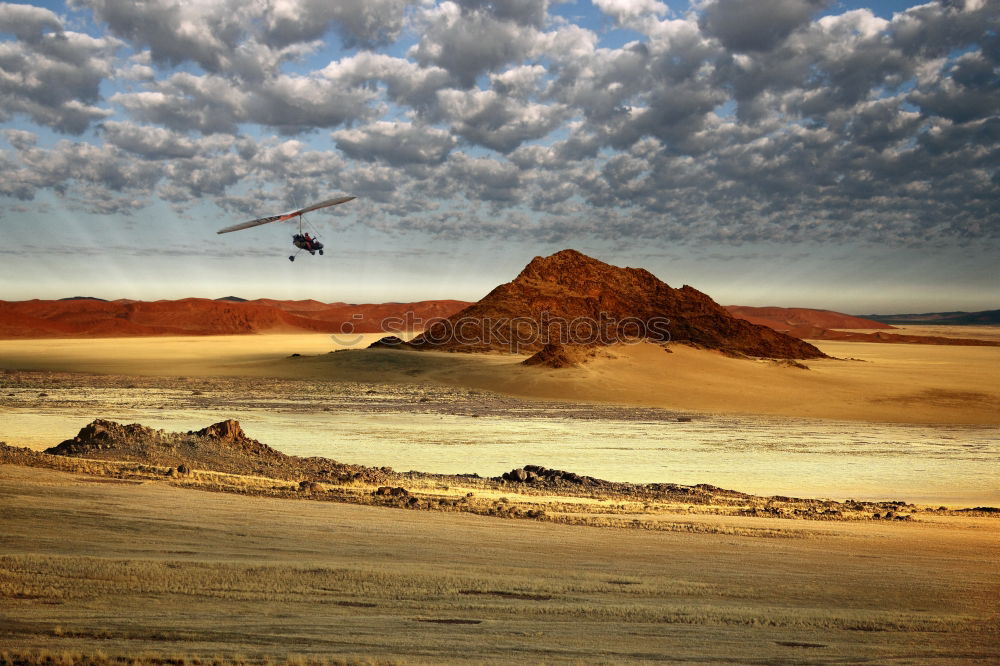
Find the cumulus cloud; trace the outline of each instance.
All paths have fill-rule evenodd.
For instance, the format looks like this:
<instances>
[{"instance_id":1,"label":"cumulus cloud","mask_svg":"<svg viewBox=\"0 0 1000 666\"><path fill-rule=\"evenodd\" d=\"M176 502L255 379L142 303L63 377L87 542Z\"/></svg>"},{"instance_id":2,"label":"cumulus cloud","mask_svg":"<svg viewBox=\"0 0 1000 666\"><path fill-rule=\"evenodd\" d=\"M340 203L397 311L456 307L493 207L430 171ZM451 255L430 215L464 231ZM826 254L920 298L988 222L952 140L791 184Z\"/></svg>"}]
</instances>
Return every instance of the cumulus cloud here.
<instances>
[{"instance_id":1,"label":"cumulus cloud","mask_svg":"<svg viewBox=\"0 0 1000 666\"><path fill-rule=\"evenodd\" d=\"M26 132L8 133L4 136L15 148L18 167L4 174L0 181L0 193L23 200L32 200L39 189L50 189L79 204L84 211L106 214L131 211L149 204L142 198L151 194L151 188L160 177L156 165L126 158L114 145L96 146L82 142L59 141L53 148L39 147L33 135Z\"/></svg>"},{"instance_id":2,"label":"cumulus cloud","mask_svg":"<svg viewBox=\"0 0 1000 666\"><path fill-rule=\"evenodd\" d=\"M109 116L113 112L97 105L101 101L100 83L113 72L113 56L120 43L112 38L94 38L85 34L64 30L60 21L52 12L35 7L5 4L0 5L0 32L15 34L17 40L0 42L0 120L7 120L17 116L27 116L34 122L65 133L80 134L93 122Z\"/></svg>"},{"instance_id":3,"label":"cumulus cloud","mask_svg":"<svg viewBox=\"0 0 1000 666\"><path fill-rule=\"evenodd\" d=\"M208 0L204 2L184 2L180 0L148 0L138 3L131 0L73 0L74 7L90 9L98 19L106 23L111 32L138 48L148 49L154 62L167 66L193 61L208 72L218 74L239 74L242 78L259 79L276 72L279 65L317 47L318 41L331 29L337 32L347 47L370 47L391 43L401 32L407 0L341 0L334 2L319 0L271 0L249 3L238 0Z\"/></svg>"},{"instance_id":4,"label":"cumulus cloud","mask_svg":"<svg viewBox=\"0 0 1000 666\"><path fill-rule=\"evenodd\" d=\"M102 124L103 134L106 142L127 152L152 160L168 160L180 158L190 158L200 154L210 153L228 149L233 143L233 138L226 136L212 137L200 140L191 139L187 135L156 126L145 126L124 122L112 121Z\"/></svg>"},{"instance_id":5,"label":"cumulus cloud","mask_svg":"<svg viewBox=\"0 0 1000 666\"><path fill-rule=\"evenodd\" d=\"M764 51L772 49L799 27L807 24L812 16L826 5L830 4L830 0L715 0L705 6L701 23L705 33L718 38L725 47L735 52Z\"/></svg>"},{"instance_id":6,"label":"cumulus cloud","mask_svg":"<svg viewBox=\"0 0 1000 666\"><path fill-rule=\"evenodd\" d=\"M487 147L502 153L510 152L525 141L542 138L553 130L568 113L561 105L548 105L519 102L513 97L504 96L493 91L469 91L445 90L438 93L440 114L449 122L453 132L470 143Z\"/></svg>"},{"instance_id":7,"label":"cumulus cloud","mask_svg":"<svg viewBox=\"0 0 1000 666\"><path fill-rule=\"evenodd\" d=\"M962 55L949 65L942 68L936 80L923 82L908 98L910 102L919 107L925 114L939 116L956 123L961 123L993 117L997 114L997 92L1000 88L1000 62L990 62L983 52L970 52Z\"/></svg>"},{"instance_id":8,"label":"cumulus cloud","mask_svg":"<svg viewBox=\"0 0 1000 666\"><path fill-rule=\"evenodd\" d=\"M521 61L533 52L542 33L534 26L520 22L505 14L487 9L487 4L470 9L451 2L444 2L441 6L426 12L423 18L425 25L422 38L409 52L421 65L436 65L449 72L463 88L473 87L478 76L498 70L507 64Z\"/></svg>"},{"instance_id":9,"label":"cumulus cloud","mask_svg":"<svg viewBox=\"0 0 1000 666\"><path fill-rule=\"evenodd\" d=\"M11 38L0 43L0 120L24 125L4 130L0 144L0 194L25 201L49 190L82 210L121 214L160 200L180 209L210 200L235 215L291 207L338 190L358 194L365 225L398 233L486 237L635 239L664 242L700 240L721 243L868 240L894 244L996 238L1000 233L995 210L1000 156L1000 5L976 0L925 3L883 18L866 9L839 12L826 0L697 0L684 13L657 0L595 0L608 21L594 31L552 13L548 0L345 1L289 0L181 2L177 0L75 0L76 9L92 12L101 29L89 34L69 31L55 12L28 5L0 4L0 29ZM77 141L51 141L41 127L85 136Z\"/></svg>"},{"instance_id":10,"label":"cumulus cloud","mask_svg":"<svg viewBox=\"0 0 1000 666\"><path fill-rule=\"evenodd\" d=\"M63 32L63 24L56 14L49 9L22 4L0 3L0 33L14 34L20 41L29 42L38 41L42 35L49 31L56 32Z\"/></svg>"},{"instance_id":11,"label":"cumulus cloud","mask_svg":"<svg viewBox=\"0 0 1000 666\"><path fill-rule=\"evenodd\" d=\"M204 133L236 133L239 123L254 123L275 128L281 133L292 134L317 128L328 128L368 117L371 112L369 105L375 97L374 91L359 87L346 90L324 77L279 75L250 88L220 76L179 73L164 81L152 83L146 91L115 94L110 101L121 106L135 119L181 131L196 131Z\"/></svg>"},{"instance_id":12,"label":"cumulus cloud","mask_svg":"<svg viewBox=\"0 0 1000 666\"><path fill-rule=\"evenodd\" d=\"M546 21L549 0L457 0L457 4L465 11L480 11L488 14L496 19L512 21L522 25L538 27L542 27Z\"/></svg>"},{"instance_id":13,"label":"cumulus cloud","mask_svg":"<svg viewBox=\"0 0 1000 666\"><path fill-rule=\"evenodd\" d=\"M400 165L414 163L440 163L445 159L456 142L453 136L445 130L397 122L392 123L380 121L362 128L336 131L332 135L338 148L349 157L366 161L381 160L394 165Z\"/></svg>"},{"instance_id":14,"label":"cumulus cloud","mask_svg":"<svg viewBox=\"0 0 1000 666\"><path fill-rule=\"evenodd\" d=\"M326 0L275 0L267 5L264 16L265 30L264 37L268 43L280 46L319 39L333 25L348 47L359 46L371 47L391 43L399 36L402 27L407 0L340 0L333 2Z\"/></svg>"},{"instance_id":15,"label":"cumulus cloud","mask_svg":"<svg viewBox=\"0 0 1000 666\"><path fill-rule=\"evenodd\" d=\"M650 15L661 15L667 11L667 6L657 0L594 0L594 4L605 14L615 19L618 23L627 24L639 17Z\"/></svg>"},{"instance_id":16,"label":"cumulus cloud","mask_svg":"<svg viewBox=\"0 0 1000 666\"><path fill-rule=\"evenodd\" d=\"M452 77L443 69L438 67L422 67L411 61L382 54L365 52L331 63L319 73L337 86L347 89L382 84L386 86L387 99L395 104L423 111L435 102L436 91L449 86Z\"/></svg>"},{"instance_id":17,"label":"cumulus cloud","mask_svg":"<svg viewBox=\"0 0 1000 666\"><path fill-rule=\"evenodd\" d=\"M133 2L129 0L77 0L72 4L78 8L89 8L97 18L107 24L112 33L139 48L149 48L153 60L166 64L176 64L188 61L196 62L209 71L217 71L225 64L244 36L244 24L249 16L248 4L233 0L213 2L183 3L176 0L152 0L144 2Z\"/></svg>"}]
</instances>

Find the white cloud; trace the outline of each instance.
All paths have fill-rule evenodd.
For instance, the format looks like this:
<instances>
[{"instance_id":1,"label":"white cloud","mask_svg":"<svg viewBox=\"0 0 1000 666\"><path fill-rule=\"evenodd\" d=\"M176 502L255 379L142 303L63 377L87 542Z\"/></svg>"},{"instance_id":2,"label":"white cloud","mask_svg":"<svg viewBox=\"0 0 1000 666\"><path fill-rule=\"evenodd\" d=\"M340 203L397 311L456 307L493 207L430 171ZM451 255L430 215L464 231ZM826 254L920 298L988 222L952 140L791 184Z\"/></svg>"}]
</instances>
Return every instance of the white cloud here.
<instances>
[{"instance_id":1,"label":"white cloud","mask_svg":"<svg viewBox=\"0 0 1000 666\"><path fill-rule=\"evenodd\" d=\"M180 209L206 200L247 215L271 203L278 209L343 189L362 196L366 225L425 234L559 238L702 239L724 242L864 239L897 244L1000 236L995 209L1000 138L1000 52L995 34L1000 5L970 0L919 5L884 20L865 8L819 17L824 0L701 0L682 15L655 0L597 0L596 7L632 33L633 41L609 46L605 36L552 13L548 0L367 1L267 0L256 1L76 0L74 7L96 19L93 35L69 31L55 12L28 5L0 4L0 29L12 38L0 43L0 120L8 124L0 144L0 194L27 200L46 190L84 211L127 212L161 199ZM42 128L81 135L80 141L52 141Z\"/></svg>"},{"instance_id":2,"label":"white cloud","mask_svg":"<svg viewBox=\"0 0 1000 666\"><path fill-rule=\"evenodd\" d=\"M637 18L649 15L662 15L668 11L668 6L657 0L594 0L594 4L605 14L615 19L618 23L627 24Z\"/></svg>"},{"instance_id":3,"label":"white cloud","mask_svg":"<svg viewBox=\"0 0 1000 666\"><path fill-rule=\"evenodd\" d=\"M332 135L338 148L350 157L366 161L380 160L395 165L414 163L441 163L457 142L448 131L406 123L380 121L361 128L335 131Z\"/></svg>"},{"instance_id":4,"label":"white cloud","mask_svg":"<svg viewBox=\"0 0 1000 666\"><path fill-rule=\"evenodd\" d=\"M369 105L377 98L374 92L360 87L345 89L325 77L278 75L250 88L216 75L197 75L178 72L165 81L152 83L149 91L115 94L110 101L121 106L135 119L181 131L196 131L204 133L235 133L240 123L253 123L274 128L283 133L292 134L317 128L331 128L368 117L372 112Z\"/></svg>"},{"instance_id":5,"label":"white cloud","mask_svg":"<svg viewBox=\"0 0 1000 666\"><path fill-rule=\"evenodd\" d=\"M511 63L520 62L531 54L542 34L536 27L502 17L485 9L466 9L453 2L444 2L440 7L427 11L423 17L423 34L419 42L409 50L409 55L422 65L435 65L449 72L463 88L473 87L478 76L499 70Z\"/></svg>"},{"instance_id":6,"label":"white cloud","mask_svg":"<svg viewBox=\"0 0 1000 666\"><path fill-rule=\"evenodd\" d=\"M736 52L759 51L768 51L776 47L796 29L808 24L812 17L832 0L754 0L750 2L743 0L713 0L704 6L701 25L706 33L719 39L725 47Z\"/></svg>"},{"instance_id":7,"label":"white cloud","mask_svg":"<svg viewBox=\"0 0 1000 666\"><path fill-rule=\"evenodd\" d=\"M0 10L0 17L16 22L21 15L28 14L28 19L24 25L7 26L11 30L17 30L23 37L15 41L0 42L0 120L8 120L14 117L27 116L34 122L66 133L81 134L93 122L108 117L113 112L98 105L101 99L100 83L113 72L113 56L120 43L110 38L95 38L78 32L62 31L39 33L38 28L55 26L47 14L8 10Z\"/></svg>"},{"instance_id":8,"label":"white cloud","mask_svg":"<svg viewBox=\"0 0 1000 666\"><path fill-rule=\"evenodd\" d=\"M568 111L561 105L548 105L526 102L518 102L515 98L504 96L494 91L462 91L450 89L438 92L438 102L441 115L451 126L454 133L471 143L505 153L517 148L523 142L544 137L559 125Z\"/></svg>"},{"instance_id":9,"label":"white cloud","mask_svg":"<svg viewBox=\"0 0 1000 666\"><path fill-rule=\"evenodd\" d=\"M63 32L63 23L56 14L50 10L25 4L4 3L0 3L0 33L14 34L19 40L28 42L37 41L46 31Z\"/></svg>"}]
</instances>

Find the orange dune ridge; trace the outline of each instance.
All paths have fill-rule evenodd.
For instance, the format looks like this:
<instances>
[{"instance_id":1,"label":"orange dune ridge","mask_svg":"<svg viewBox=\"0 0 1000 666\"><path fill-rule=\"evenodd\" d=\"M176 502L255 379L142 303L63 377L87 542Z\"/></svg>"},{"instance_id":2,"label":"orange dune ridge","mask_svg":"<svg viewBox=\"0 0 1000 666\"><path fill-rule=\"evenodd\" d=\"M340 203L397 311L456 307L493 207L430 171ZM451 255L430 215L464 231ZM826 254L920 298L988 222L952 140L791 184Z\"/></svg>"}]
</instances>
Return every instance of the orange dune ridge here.
<instances>
[{"instance_id":1,"label":"orange dune ridge","mask_svg":"<svg viewBox=\"0 0 1000 666\"><path fill-rule=\"evenodd\" d=\"M196 298L147 302L124 300L107 301L89 298L61 300L0 301L0 339L33 338L124 337L178 335L225 335L262 333L343 332L348 323L353 331L362 333L383 332L382 324L386 319L401 325L419 326L430 319L449 315L467 305L463 302L446 300L409 303L363 304L332 303L326 304L314 300L288 301L261 299L250 301L229 298L216 300Z\"/></svg>"},{"instance_id":2,"label":"orange dune ridge","mask_svg":"<svg viewBox=\"0 0 1000 666\"><path fill-rule=\"evenodd\" d=\"M779 331L790 331L804 327L828 329L894 329L891 325L876 321L828 310L801 308L771 307L758 307L729 305L724 307L735 316L757 324L764 325Z\"/></svg>"}]
</instances>

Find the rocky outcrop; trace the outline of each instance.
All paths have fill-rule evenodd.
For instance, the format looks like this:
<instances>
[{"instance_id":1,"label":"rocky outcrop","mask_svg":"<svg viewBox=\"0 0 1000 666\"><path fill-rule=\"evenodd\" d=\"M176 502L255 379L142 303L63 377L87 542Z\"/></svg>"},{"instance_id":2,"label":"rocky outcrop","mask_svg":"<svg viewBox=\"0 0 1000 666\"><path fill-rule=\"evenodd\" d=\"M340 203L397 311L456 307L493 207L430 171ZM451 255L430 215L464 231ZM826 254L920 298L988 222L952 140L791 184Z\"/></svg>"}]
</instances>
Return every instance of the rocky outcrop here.
<instances>
[{"instance_id":1,"label":"rocky outcrop","mask_svg":"<svg viewBox=\"0 0 1000 666\"><path fill-rule=\"evenodd\" d=\"M247 436L237 420L228 419L197 431L187 433L202 440L208 440L207 444L227 447L244 455L265 457L275 459L284 459L285 455L266 445Z\"/></svg>"},{"instance_id":2,"label":"rocky outcrop","mask_svg":"<svg viewBox=\"0 0 1000 666\"><path fill-rule=\"evenodd\" d=\"M703 293L689 286L674 289L644 269L615 267L572 250L564 250L549 257L535 257L513 281L499 286L477 303L429 327L405 346L409 348L470 352L540 352L549 344L576 346L602 346L638 339L682 342L730 353L760 357L808 359L826 356L815 347L803 341L735 317ZM558 348L553 347L548 355L558 355Z\"/></svg>"},{"instance_id":3,"label":"rocky outcrop","mask_svg":"<svg viewBox=\"0 0 1000 666\"><path fill-rule=\"evenodd\" d=\"M232 451L231 443L246 438L236 422L215 424L196 433L167 433L134 424L126 426L102 419L87 426L74 438L44 453L27 448L12 447L0 442L0 465L21 465L112 477L138 484L150 479L168 480L190 486L243 494L366 503L418 510L462 511L506 518L546 518L546 511L533 496L576 497L614 501L683 503L690 512L694 506L714 514L829 520L907 520L917 508L902 501L880 502L834 501L781 496L759 497L706 484L690 486L667 483L640 484L608 481L580 474L536 465L525 465L488 480L476 474L444 475L416 472L396 473L389 469L344 465L328 459L284 456L285 464L268 467L266 478L239 479L228 474L249 474L254 465L267 467L268 463L254 457L202 459L164 468L164 458L173 448L181 448L186 438L196 437L202 449ZM981 516L997 515L1000 509L988 507L950 511L943 507L934 513ZM606 523L606 514L595 524L635 527L651 525L637 520ZM601 515L612 505L601 503L593 505ZM558 514L565 511L558 500L549 502ZM463 494L440 495L454 485ZM135 458L121 457L129 450ZM205 472L228 472L214 476Z\"/></svg>"},{"instance_id":4,"label":"rocky outcrop","mask_svg":"<svg viewBox=\"0 0 1000 666\"><path fill-rule=\"evenodd\" d=\"M556 368L566 368L578 366L583 358L579 347L550 342L532 356L522 362L523 365Z\"/></svg>"},{"instance_id":5,"label":"rocky outcrop","mask_svg":"<svg viewBox=\"0 0 1000 666\"><path fill-rule=\"evenodd\" d=\"M133 448L147 446L163 446L163 432L138 424L123 425L113 421L102 419L96 419L84 427L74 437L44 451L49 454L72 456L86 456L88 453L119 448Z\"/></svg>"},{"instance_id":6,"label":"rocky outcrop","mask_svg":"<svg viewBox=\"0 0 1000 666\"><path fill-rule=\"evenodd\" d=\"M505 481L513 483L525 483L559 485L564 482L576 485L590 485L597 486L609 484L608 482L566 471L546 468L542 466L532 465L526 465L522 468L516 468L509 472L505 472L500 478Z\"/></svg>"},{"instance_id":7,"label":"rocky outcrop","mask_svg":"<svg viewBox=\"0 0 1000 666\"><path fill-rule=\"evenodd\" d=\"M340 483L348 481L380 482L385 480L388 470L343 464L324 458L305 458L287 455L246 435L237 421L229 419L199 430L180 433L157 430L137 424L124 425L104 419L97 419L80 430L76 437L44 451L48 454L106 460L137 462L176 468L178 475L188 474L192 468L238 474L314 482L330 481ZM313 488L307 484L302 489Z\"/></svg>"},{"instance_id":8,"label":"rocky outcrop","mask_svg":"<svg viewBox=\"0 0 1000 666\"><path fill-rule=\"evenodd\" d=\"M406 348L406 342L397 336L389 335L391 336L385 336L377 340L369 345L368 348L377 349L375 348L392 349L402 349Z\"/></svg>"},{"instance_id":9,"label":"rocky outcrop","mask_svg":"<svg viewBox=\"0 0 1000 666\"><path fill-rule=\"evenodd\" d=\"M375 496L402 497L408 497L410 494L404 487L381 486L371 493Z\"/></svg>"}]
</instances>

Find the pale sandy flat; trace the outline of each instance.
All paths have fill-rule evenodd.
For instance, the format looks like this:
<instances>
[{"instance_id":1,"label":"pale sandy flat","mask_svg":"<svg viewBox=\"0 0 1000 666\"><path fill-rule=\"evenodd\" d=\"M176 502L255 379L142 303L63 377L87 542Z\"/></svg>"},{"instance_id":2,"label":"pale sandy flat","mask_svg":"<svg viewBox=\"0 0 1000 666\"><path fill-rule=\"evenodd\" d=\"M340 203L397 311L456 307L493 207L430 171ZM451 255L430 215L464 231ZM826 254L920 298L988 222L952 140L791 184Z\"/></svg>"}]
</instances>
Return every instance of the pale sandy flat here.
<instances>
[{"instance_id":1,"label":"pale sandy flat","mask_svg":"<svg viewBox=\"0 0 1000 666\"><path fill-rule=\"evenodd\" d=\"M797 539L563 526L531 521L296 500L267 499L180 489L161 482L132 483L8 465L0 467L0 591L5 618L0 624L0 647L9 652L136 654L182 659L241 656L281 663L292 654L325 660L388 659L392 663L783 663L788 664L875 663L987 664L1000 660L995 601L1000 594L995 561L1000 535L993 518L943 518L934 523L836 523L729 517L745 526L778 526L799 531Z\"/></svg>"},{"instance_id":2,"label":"pale sandy flat","mask_svg":"<svg viewBox=\"0 0 1000 666\"><path fill-rule=\"evenodd\" d=\"M926 336L966 339L974 339L992 341L1000 341L1000 326L978 325L949 326L945 325L894 325L894 329L882 331L891 334ZM837 329L847 331L870 334L875 332L871 329Z\"/></svg>"},{"instance_id":3,"label":"pale sandy flat","mask_svg":"<svg viewBox=\"0 0 1000 666\"><path fill-rule=\"evenodd\" d=\"M342 347L328 335L277 335L131 339L0 341L0 368L169 376L228 375L389 382L430 382L497 391L517 396L621 403L708 412L746 413L851 420L926 423L1000 423L1000 348L839 342L819 342L820 348L834 358L806 362L808 370L762 361L736 359L675 344L668 346L672 353L650 343L621 346L579 368L555 370L520 366L523 357L504 355L476 355L386 350L329 351ZM360 348L378 336L370 335L352 341Z\"/></svg>"}]
</instances>

